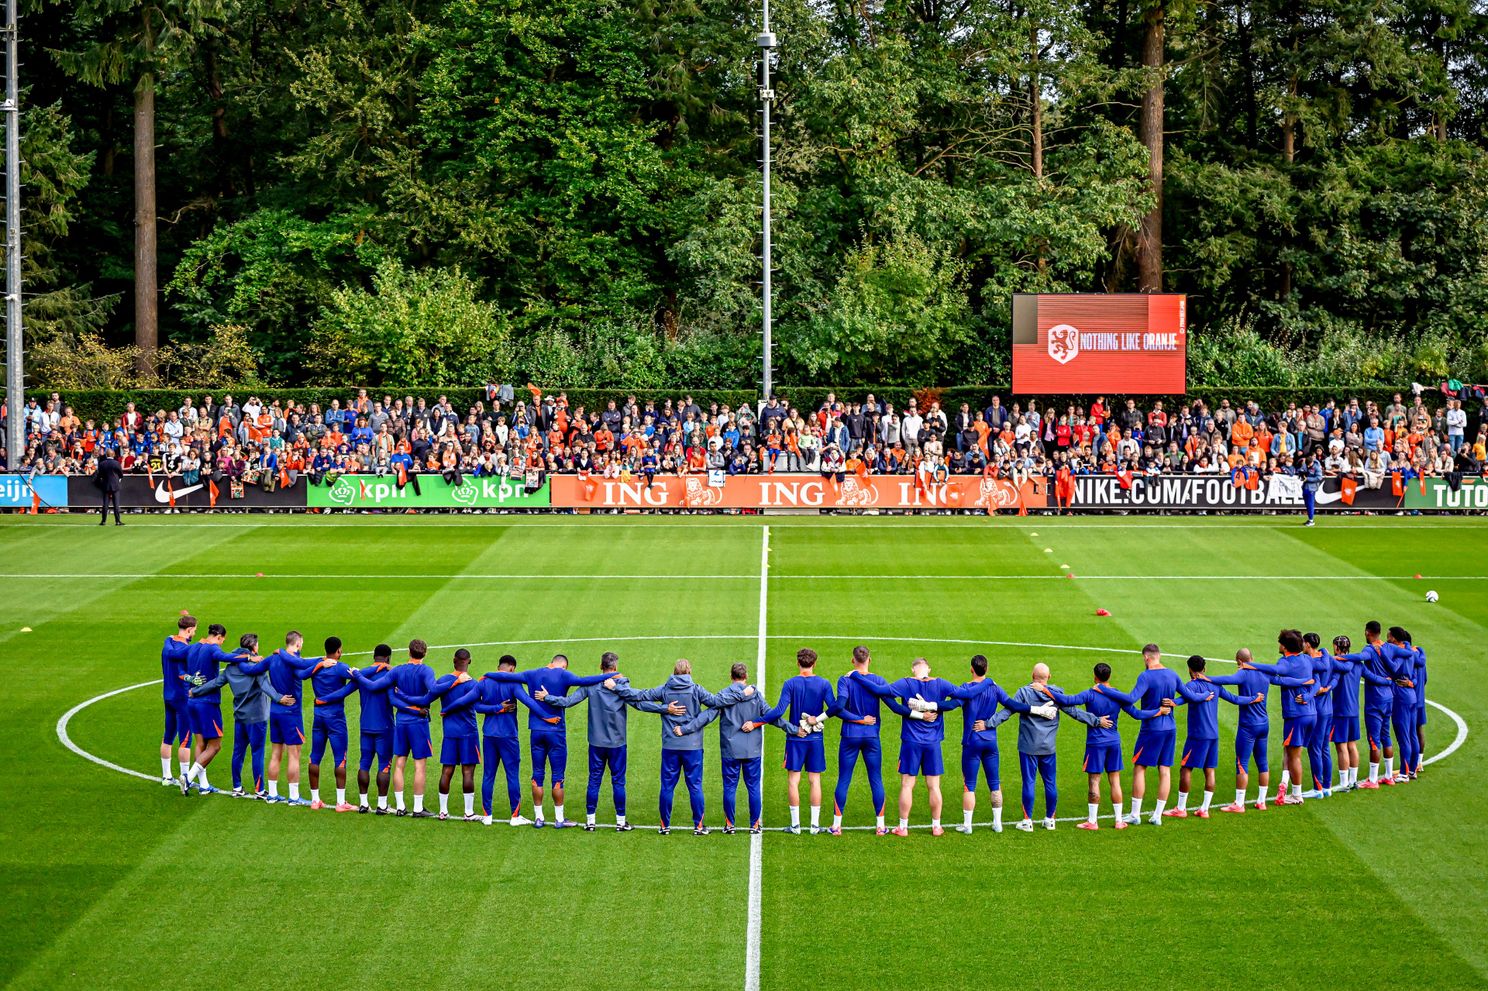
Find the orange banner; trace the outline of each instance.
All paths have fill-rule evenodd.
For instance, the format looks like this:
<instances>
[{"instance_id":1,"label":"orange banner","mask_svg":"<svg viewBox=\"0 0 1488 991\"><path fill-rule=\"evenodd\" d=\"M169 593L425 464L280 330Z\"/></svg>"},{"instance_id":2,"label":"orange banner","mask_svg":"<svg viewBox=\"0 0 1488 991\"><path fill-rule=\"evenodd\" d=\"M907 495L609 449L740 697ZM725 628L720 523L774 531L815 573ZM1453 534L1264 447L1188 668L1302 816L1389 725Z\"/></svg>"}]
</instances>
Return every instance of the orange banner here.
<instances>
[{"instance_id":1,"label":"orange banner","mask_svg":"<svg viewBox=\"0 0 1488 991\"><path fill-rule=\"evenodd\" d=\"M666 508L724 509L805 509L956 510L1018 509L1021 503L1031 509L1048 506L1047 479L1025 480L1020 490L1010 479L954 475L942 484L929 483L922 489L913 475L847 477L840 483L816 474L790 474L731 476L715 486L704 473L684 476L657 476L648 487L642 477L626 481L590 477L588 486L576 476L549 475L552 505L561 508L645 509Z\"/></svg>"}]
</instances>

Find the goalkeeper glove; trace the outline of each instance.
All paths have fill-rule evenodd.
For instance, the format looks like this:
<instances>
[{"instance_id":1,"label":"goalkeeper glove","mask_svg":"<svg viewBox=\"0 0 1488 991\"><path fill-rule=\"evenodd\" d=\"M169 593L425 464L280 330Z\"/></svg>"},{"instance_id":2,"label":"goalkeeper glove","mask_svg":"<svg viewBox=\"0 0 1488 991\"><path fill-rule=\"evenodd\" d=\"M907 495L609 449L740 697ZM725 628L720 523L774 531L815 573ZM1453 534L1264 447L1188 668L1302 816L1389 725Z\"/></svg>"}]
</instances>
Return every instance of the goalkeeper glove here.
<instances>
[{"instance_id":1,"label":"goalkeeper glove","mask_svg":"<svg viewBox=\"0 0 1488 991\"><path fill-rule=\"evenodd\" d=\"M199 687L206 682L203 675L198 673L190 679L190 683L195 687Z\"/></svg>"},{"instance_id":2,"label":"goalkeeper glove","mask_svg":"<svg viewBox=\"0 0 1488 991\"><path fill-rule=\"evenodd\" d=\"M1030 712L1043 718L1052 720L1057 714L1057 707L1052 703L1046 703L1040 706L1030 708Z\"/></svg>"}]
</instances>

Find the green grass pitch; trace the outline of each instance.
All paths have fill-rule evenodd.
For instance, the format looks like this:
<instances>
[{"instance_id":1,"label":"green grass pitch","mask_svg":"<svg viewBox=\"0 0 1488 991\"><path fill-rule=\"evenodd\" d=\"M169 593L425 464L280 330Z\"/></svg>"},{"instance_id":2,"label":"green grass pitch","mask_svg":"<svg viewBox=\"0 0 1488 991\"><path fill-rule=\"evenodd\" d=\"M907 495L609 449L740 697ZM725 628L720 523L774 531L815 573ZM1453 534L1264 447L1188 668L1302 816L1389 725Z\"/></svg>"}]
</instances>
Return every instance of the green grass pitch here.
<instances>
[{"instance_id":1,"label":"green grass pitch","mask_svg":"<svg viewBox=\"0 0 1488 991\"><path fill-rule=\"evenodd\" d=\"M1483 987L1488 984L1488 802L1483 782L1488 703L1481 670L1488 633L1488 520L1330 517L1308 531L1289 518L1010 519L433 517L137 517L101 531L87 517L0 520L0 635L8 708L0 727L1 985L14 988L319 987L744 988L753 944L760 988ZM1411 785L1286 809L1088 834L1064 823L1054 832L895 837L766 834L760 839L758 941L751 940L751 837L561 832L336 814L219 798L188 799L158 785L159 689L143 687L90 704L68 722L71 740L92 755L151 775L147 782L84 760L59 742L58 720L81 701L159 676L158 647L182 608L275 647L288 627L305 631L308 655L332 633L363 661L374 644L424 637L442 674L456 645L471 645L478 673L509 649L528 667L563 649L584 674L611 648L636 685L658 684L683 655L707 687L721 687L734 660L755 666L763 623L771 699L802 645L815 646L834 680L858 641L874 649L876 672L898 678L917 654L958 683L978 650L1010 690L1042 659L1066 690L1087 687L1094 662L1111 662L1120 688L1135 680L1141 643L1156 639L1178 669L1189 652L1227 659L1242 645L1269 659L1281 625L1355 637L1369 618L1407 626L1430 652L1430 696L1462 719L1468 736ZM659 730L655 716L631 713L630 818L655 823ZM1083 730L1068 719L1060 731L1061 815L1084 814ZM769 731L765 764L766 826L787 822L781 733ZM583 812L584 719L570 721L569 813ZM1459 737L1447 712L1431 708L1427 755L1443 754ZM1019 786L1014 728L1000 734L1010 824ZM960 820L959 745L946 743L947 824ZM1217 805L1230 800L1232 707L1224 706ZM708 821L720 824L716 729L708 730ZM861 769L846 812L849 826L873 822ZM892 820L897 719L883 728ZM830 816L836 745L829 738L825 814ZM227 752L212 767L213 784L229 783ZM761 608L762 545L768 538L768 579ZM922 787L913 822L929 821Z\"/></svg>"}]
</instances>

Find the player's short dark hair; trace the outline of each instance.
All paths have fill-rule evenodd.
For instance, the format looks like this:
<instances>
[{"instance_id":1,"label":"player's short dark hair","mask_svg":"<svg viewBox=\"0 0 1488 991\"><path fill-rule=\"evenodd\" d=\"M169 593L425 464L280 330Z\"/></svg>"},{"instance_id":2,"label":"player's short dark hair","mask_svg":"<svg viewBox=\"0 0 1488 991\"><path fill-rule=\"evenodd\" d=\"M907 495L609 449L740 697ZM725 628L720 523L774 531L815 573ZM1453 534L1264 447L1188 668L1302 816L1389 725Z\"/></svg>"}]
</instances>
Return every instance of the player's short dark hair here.
<instances>
[{"instance_id":1,"label":"player's short dark hair","mask_svg":"<svg viewBox=\"0 0 1488 991\"><path fill-rule=\"evenodd\" d=\"M1315 649L1320 647L1321 639L1319 634L1315 632L1308 632L1303 635L1303 641L1309 646Z\"/></svg>"},{"instance_id":2,"label":"player's short dark hair","mask_svg":"<svg viewBox=\"0 0 1488 991\"><path fill-rule=\"evenodd\" d=\"M862 663L868 659L870 654L869 649L865 646L860 645L853 647L852 656L854 662Z\"/></svg>"},{"instance_id":3,"label":"player's short dark hair","mask_svg":"<svg viewBox=\"0 0 1488 991\"><path fill-rule=\"evenodd\" d=\"M1095 665L1093 671L1095 677L1098 682L1103 683L1109 682L1112 672L1110 665L1104 662L1100 662Z\"/></svg>"},{"instance_id":4,"label":"player's short dark hair","mask_svg":"<svg viewBox=\"0 0 1488 991\"><path fill-rule=\"evenodd\" d=\"M1333 640L1333 645L1336 650L1340 650L1345 653L1349 652L1351 648L1351 639L1346 635L1338 635Z\"/></svg>"},{"instance_id":5,"label":"player's short dark hair","mask_svg":"<svg viewBox=\"0 0 1488 991\"><path fill-rule=\"evenodd\" d=\"M1369 620L1365 626L1365 631L1367 635L1378 636L1382 628L1380 622L1376 620Z\"/></svg>"},{"instance_id":6,"label":"player's short dark hair","mask_svg":"<svg viewBox=\"0 0 1488 991\"><path fill-rule=\"evenodd\" d=\"M508 667L515 669L517 665L517 660L513 655L505 654L500 657L498 661L498 669Z\"/></svg>"},{"instance_id":7,"label":"player's short dark hair","mask_svg":"<svg viewBox=\"0 0 1488 991\"><path fill-rule=\"evenodd\" d=\"M208 636L226 636L227 630L225 626L221 624L213 623L208 626Z\"/></svg>"},{"instance_id":8,"label":"player's short dark hair","mask_svg":"<svg viewBox=\"0 0 1488 991\"><path fill-rule=\"evenodd\" d=\"M197 618L188 614L183 614L178 620L178 630L185 630L197 627Z\"/></svg>"},{"instance_id":9,"label":"player's short dark hair","mask_svg":"<svg viewBox=\"0 0 1488 991\"><path fill-rule=\"evenodd\" d=\"M1155 654L1161 654L1161 649L1156 643L1148 643L1142 648L1142 652L1144 655Z\"/></svg>"},{"instance_id":10,"label":"player's short dark hair","mask_svg":"<svg viewBox=\"0 0 1488 991\"><path fill-rule=\"evenodd\" d=\"M740 662L732 665L730 672L732 680L741 681L747 680L748 672L747 666L744 663Z\"/></svg>"},{"instance_id":11,"label":"player's short dark hair","mask_svg":"<svg viewBox=\"0 0 1488 991\"><path fill-rule=\"evenodd\" d=\"M802 669L814 667L818 659L817 653L812 648L803 648L797 651L797 665Z\"/></svg>"},{"instance_id":12,"label":"player's short dark hair","mask_svg":"<svg viewBox=\"0 0 1488 991\"><path fill-rule=\"evenodd\" d=\"M1284 653L1291 654L1301 653L1303 647L1303 642L1300 632L1294 629L1284 629L1279 632L1278 643Z\"/></svg>"},{"instance_id":13,"label":"player's short dark hair","mask_svg":"<svg viewBox=\"0 0 1488 991\"><path fill-rule=\"evenodd\" d=\"M422 659L426 656L428 648L427 643L421 639L414 639L409 642L408 649L410 657L417 660Z\"/></svg>"},{"instance_id":14,"label":"player's short dark hair","mask_svg":"<svg viewBox=\"0 0 1488 991\"><path fill-rule=\"evenodd\" d=\"M1391 626L1388 631L1390 638L1402 643L1410 641L1410 633L1402 627L1398 626Z\"/></svg>"},{"instance_id":15,"label":"player's short dark hair","mask_svg":"<svg viewBox=\"0 0 1488 991\"><path fill-rule=\"evenodd\" d=\"M324 645L324 653L328 656L335 653L341 649L343 645L342 641L339 637L333 636L325 638Z\"/></svg>"},{"instance_id":16,"label":"player's short dark hair","mask_svg":"<svg viewBox=\"0 0 1488 991\"><path fill-rule=\"evenodd\" d=\"M390 659L392 655L392 650L391 646L385 643L379 643L373 650L373 656L374 660L381 659Z\"/></svg>"},{"instance_id":17,"label":"player's short dark hair","mask_svg":"<svg viewBox=\"0 0 1488 991\"><path fill-rule=\"evenodd\" d=\"M240 646L252 650L256 650L258 643L258 634L250 632L241 635L240 640Z\"/></svg>"},{"instance_id":18,"label":"player's short dark hair","mask_svg":"<svg viewBox=\"0 0 1488 991\"><path fill-rule=\"evenodd\" d=\"M569 664L569 659L566 654L561 653L557 653L552 657L552 662L555 663L561 661L565 667Z\"/></svg>"},{"instance_id":19,"label":"player's short dark hair","mask_svg":"<svg viewBox=\"0 0 1488 991\"><path fill-rule=\"evenodd\" d=\"M615 652L607 651L602 654L600 662L600 667L601 671L615 671L618 667L618 656Z\"/></svg>"},{"instance_id":20,"label":"player's short dark hair","mask_svg":"<svg viewBox=\"0 0 1488 991\"><path fill-rule=\"evenodd\" d=\"M458 648L453 657L454 663L458 664L463 662L467 663L471 660L471 655L468 649L462 648Z\"/></svg>"},{"instance_id":21,"label":"player's short dark hair","mask_svg":"<svg viewBox=\"0 0 1488 991\"><path fill-rule=\"evenodd\" d=\"M984 655L976 654L970 660L970 665L973 672L979 676L985 676L988 668L988 660Z\"/></svg>"},{"instance_id":22,"label":"player's short dark hair","mask_svg":"<svg viewBox=\"0 0 1488 991\"><path fill-rule=\"evenodd\" d=\"M1196 654L1189 657L1187 661L1187 665L1189 670L1196 673L1204 670L1206 665L1205 657Z\"/></svg>"}]
</instances>

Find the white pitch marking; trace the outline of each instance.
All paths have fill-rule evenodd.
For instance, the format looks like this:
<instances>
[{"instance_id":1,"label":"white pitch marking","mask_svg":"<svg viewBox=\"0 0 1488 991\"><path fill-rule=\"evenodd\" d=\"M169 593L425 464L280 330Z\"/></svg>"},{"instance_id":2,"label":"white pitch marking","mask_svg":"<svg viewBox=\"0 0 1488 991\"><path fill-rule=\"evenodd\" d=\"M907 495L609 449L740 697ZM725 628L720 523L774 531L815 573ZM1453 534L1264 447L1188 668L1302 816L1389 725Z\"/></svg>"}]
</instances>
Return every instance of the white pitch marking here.
<instances>
[{"instance_id":1,"label":"white pitch marking","mask_svg":"<svg viewBox=\"0 0 1488 991\"><path fill-rule=\"evenodd\" d=\"M750 833L750 846L746 963L744 985L745 991L758 991L760 983L761 932L762 918L762 834ZM756 690L763 695L766 691L767 621L770 528L767 524L762 531L761 555L759 577L759 606L757 636Z\"/></svg>"}]
</instances>

